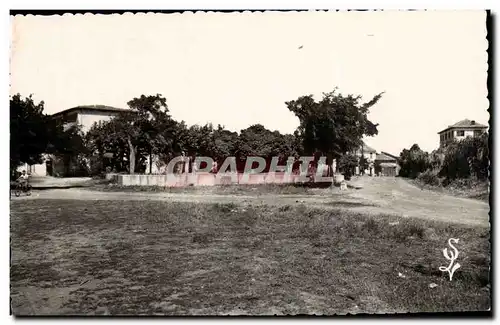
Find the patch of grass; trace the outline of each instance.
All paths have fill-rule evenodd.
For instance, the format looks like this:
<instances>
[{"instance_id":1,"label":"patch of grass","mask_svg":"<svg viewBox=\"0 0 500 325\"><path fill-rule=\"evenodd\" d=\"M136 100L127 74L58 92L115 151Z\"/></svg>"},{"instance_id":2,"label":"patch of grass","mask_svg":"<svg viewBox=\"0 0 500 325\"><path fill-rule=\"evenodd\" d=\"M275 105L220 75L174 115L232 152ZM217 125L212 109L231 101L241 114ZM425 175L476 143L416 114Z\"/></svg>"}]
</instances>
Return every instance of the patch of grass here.
<instances>
[{"instance_id":1,"label":"patch of grass","mask_svg":"<svg viewBox=\"0 0 500 325\"><path fill-rule=\"evenodd\" d=\"M331 201L325 204L332 206L345 207L358 207L371 206L375 206L377 205L367 203L351 201L341 200L334 200L336 201Z\"/></svg>"},{"instance_id":2,"label":"patch of grass","mask_svg":"<svg viewBox=\"0 0 500 325\"><path fill-rule=\"evenodd\" d=\"M314 208L304 205L283 206L191 203L152 201L103 201L27 200L11 202L11 294L14 314L106 314L121 315L154 314L180 315L265 314L331 314L389 312L427 312L487 310L490 306L489 283L490 246L488 229L389 216L369 216L337 210ZM450 237L459 238L460 265L451 282L438 268L449 263L441 254ZM430 288L429 283L436 283L438 287ZM431 228L433 236L426 235Z\"/></svg>"},{"instance_id":3,"label":"patch of grass","mask_svg":"<svg viewBox=\"0 0 500 325\"><path fill-rule=\"evenodd\" d=\"M474 199L482 201L489 201L489 182L476 180L472 178L468 179L460 179L452 181L447 181L442 178L438 181L434 181L430 184L424 179L407 180L411 183L422 189L444 193L455 196L460 197Z\"/></svg>"},{"instance_id":4,"label":"patch of grass","mask_svg":"<svg viewBox=\"0 0 500 325\"><path fill-rule=\"evenodd\" d=\"M400 242L404 242L411 238L415 238L422 239L426 228L423 223L416 223L412 221L404 220L399 222L401 223L396 227L388 228L392 230L391 234L394 239Z\"/></svg>"},{"instance_id":5,"label":"patch of grass","mask_svg":"<svg viewBox=\"0 0 500 325\"><path fill-rule=\"evenodd\" d=\"M145 192L150 193L154 192L173 193L186 193L232 195L245 195L249 194L254 195L258 195L279 194L283 195L314 194L322 186L318 186L319 188L310 187L303 184L267 184L245 185L227 185L205 186L175 187L153 186L121 186L111 183L105 183L101 184L96 184L86 189L107 192Z\"/></svg>"}]
</instances>

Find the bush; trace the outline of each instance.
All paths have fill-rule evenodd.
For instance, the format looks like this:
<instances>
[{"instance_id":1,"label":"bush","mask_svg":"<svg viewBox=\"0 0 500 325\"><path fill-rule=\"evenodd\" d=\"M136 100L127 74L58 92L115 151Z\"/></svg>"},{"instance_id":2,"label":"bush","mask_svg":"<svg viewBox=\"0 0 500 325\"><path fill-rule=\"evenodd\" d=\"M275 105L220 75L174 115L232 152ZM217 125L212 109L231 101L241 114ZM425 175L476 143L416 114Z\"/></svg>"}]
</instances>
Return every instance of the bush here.
<instances>
[{"instance_id":1,"label":"bush","mask_svg":"<svg viewBox=\"0 0 500 325\"><path fill-rule=\"evenodd\" d=\"M487 180L489 173L489 157L488 136L487 132L481 136L473 138L467 138L459 142L455 142L446 148L444 160L440 171L440 175L450 180L462 178L469 178L471 176L480 180Z\"/></svg>"},{"instance_id":2,"label":"bush","mask_svg":"<svg viewBox=\"0 0 500 325\"><path fill-rule=\"evenodd\" d=\"M354 175L355 169L358 165L358 158L355 156L351 154L347 154L340 157L338 165L339 169L343 174L346 180L350 180L352 175Z\"/></svg>"},{"instance_id":3,"label":"bush","mask_svg":"<svg viewBox=\"0 0 500 325\"><path fill-rule=\"evenodd\" d=\"M439 170L429 169L424 172L419 174L417 178L417 180L425 184L427 184L433 186L440 186L442 185L442 181L440 177L439 176Z\"/></svg>"},{"instance_id":4,"label":"bush","mask_svg":"<svg viewBox=\"0 0 500 325\"><path fill-rule=\"evenodd\" d=\"M401 152L400 157L400 167L399 176L406 177L414 179L421 173L427 170L430 166L430 161L429 154L421 149L417 144L414 144L409 150L405 149Z\"/></svg>"}]
</instances>

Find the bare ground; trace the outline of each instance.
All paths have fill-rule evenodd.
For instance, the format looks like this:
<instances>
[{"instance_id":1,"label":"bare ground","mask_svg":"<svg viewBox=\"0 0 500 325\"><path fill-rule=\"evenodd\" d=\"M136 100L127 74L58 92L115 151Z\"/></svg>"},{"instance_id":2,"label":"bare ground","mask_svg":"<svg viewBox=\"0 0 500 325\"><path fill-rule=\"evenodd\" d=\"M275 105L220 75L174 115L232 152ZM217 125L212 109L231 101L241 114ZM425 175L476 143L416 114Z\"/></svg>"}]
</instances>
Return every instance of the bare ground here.
<instances>
[{"instance_id":1,"label":"bare ground","mask_svg":"<svg viewBox=\"0 0 500 325\"><path fill-rule=\"evenodd\" d=\"M84 189L59 189L40 191L34 191L32 197L12 198L16 200L50 199L107 200L158 200L172 202L227 203L250 203L276 205L304 204L308 206L321 206L325 208L340 208L367 214L392 214L400 216L479 226L489 227L489 203L482 201L458 197L421 189L405 180L400 178L383 178L362 177L352 180L351 185L359 189L352 188L342 192L338 188L320 189L309 190L309 194L295 194L279 195L272 193L260 192L258 187L249 186L238 195L230 194L214 194L216 189L209 187L191 192L178 193L166 192L153 193L129 192L107 192Z\"/></svg>"},{"instance_id":2,"label":"bare ground","mask_svg":"<svg viewBox=\"0 0 500 325\"><path fill-rule=\"evenodd\" d=\"M277 206L248 203L198 203L155 201L70 200L37 199L33 200L13 200L11 208L11 304L14 315L250 315L388 313L486 310L490 307L489 264L489 232L487 228L381 215L373 217L332 209L312 208L302 204ZM450 237L460 238L460 267L452 282L438 267L447 263L441 252Z\"/></svg>"},{"instance_id":3,"label":"bare ground","mask_svg":"<svg viewBox=\"0 0 500 325\"><path fill-rule=\"evenodd\" d=\"M15 315L90 315L94 314L227 315L386 313L437 311L473 311L489 309L489 204L476 200L459 198L419 189L399 178L359 178L350 183L360 189L310 189L307 193L275 194L260 188L249 187L238 190L238 195L218 192L215 188L197 189L190 193L166 193L107 192L85 189L61 189L34 191L32 196L12 197L11 204L11 305ZM460 267L452 283L437 267L448 263L441 254L449 237L460 238ZM430 289L431 282L439 286Z\"/></svg>"}]
</instances>

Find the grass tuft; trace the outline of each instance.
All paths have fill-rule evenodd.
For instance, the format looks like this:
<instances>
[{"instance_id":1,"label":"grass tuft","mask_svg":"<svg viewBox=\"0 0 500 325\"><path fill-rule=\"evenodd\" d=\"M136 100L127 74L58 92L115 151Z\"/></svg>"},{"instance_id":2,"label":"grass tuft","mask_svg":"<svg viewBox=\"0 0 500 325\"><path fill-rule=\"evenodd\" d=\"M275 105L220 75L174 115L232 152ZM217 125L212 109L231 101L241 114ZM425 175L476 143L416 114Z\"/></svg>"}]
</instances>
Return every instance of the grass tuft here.
<instances>
[{"instance_id":1,"label":"grass tuft","mask_svg":"<svg viewBox=\"0 0 500 325\"><path fill-rule=\"evenodd\" d=\"M318 314L430 312L487 310L490 306L489 256L490 252L489 233L486 229L383 215L373 216L301 205L277 206L224 203L209 204L155 201L93 201L91 205L82 200L25 200L11 202L11 295L13 312L17 315L42 314L92 314L107 313L113 315L161 314L168 315L275 314ZM462 265L456 272L452 281L437 268L448 264L442 253L450 237L460 238L458 262ZM430 283L438 284L436 288L429 288ZM431 228L433 236L425 235Z\"/></svg>"}]
</instances>

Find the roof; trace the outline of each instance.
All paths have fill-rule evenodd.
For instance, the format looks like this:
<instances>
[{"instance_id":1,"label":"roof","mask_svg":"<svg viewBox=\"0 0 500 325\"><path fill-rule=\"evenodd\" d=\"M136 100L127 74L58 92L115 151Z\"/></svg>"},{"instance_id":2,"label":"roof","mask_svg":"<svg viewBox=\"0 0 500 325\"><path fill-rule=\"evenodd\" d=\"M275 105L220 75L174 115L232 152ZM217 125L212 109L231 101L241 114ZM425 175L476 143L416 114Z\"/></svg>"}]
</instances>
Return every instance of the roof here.
<instances>
[{"instance_id":1,"label":"roof","mask_svg":"<svg viewBox=\"0 0 500 325\"><path fill-rule=\"evenodd\" d=\"M445 129L437 133L440 134L451 129L458 128L468 128L483 129L488 128L488 126L475 122L477 121L466 119L464 119L452 125L450 125Z\"/></svg>"},{"instance_id":2,"label":"roof","mask_svg":"<svg viewBox=\"0 0 500 325\"><path fill-rule=\"evenodd\" d=\"M382 152L382 153L376 155L376 159L374 160L385 161L396 161L397 159Z\"/></svg>"},{"instance_id":3,"label":"roof","mask_svg":"<svg viewBox=\"0 0 500 325\"><path fill-rule=\"evenodd\" d=\"M389 153L382 151L381 153L394 159L397 160L399 159L399 157Z\"/></svg>"},{"instance_id":4,"label":"roof","mask_svg":"<svg viewBox=\"0 0 500 325\"><path fill-rule=\"evenodd\" d=\"M119 108L109 106L101 105L81 105L83 106L79 106L67 109L56 113L52 115L54 117L68 114L77 111L85 110L89 111L93 111L107 113L123 112L127 112L131 110L127 109Z\"/></svg>"}]
</instances>

